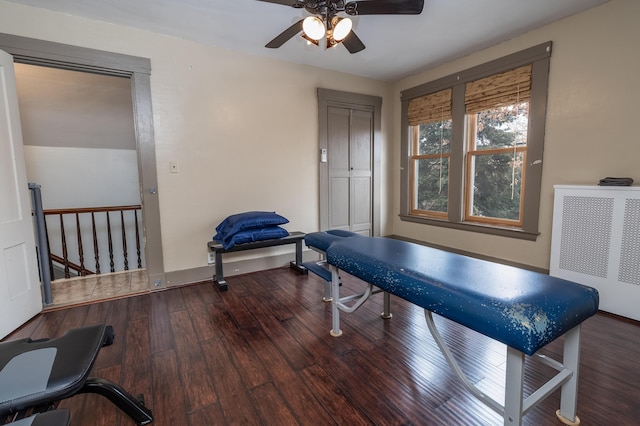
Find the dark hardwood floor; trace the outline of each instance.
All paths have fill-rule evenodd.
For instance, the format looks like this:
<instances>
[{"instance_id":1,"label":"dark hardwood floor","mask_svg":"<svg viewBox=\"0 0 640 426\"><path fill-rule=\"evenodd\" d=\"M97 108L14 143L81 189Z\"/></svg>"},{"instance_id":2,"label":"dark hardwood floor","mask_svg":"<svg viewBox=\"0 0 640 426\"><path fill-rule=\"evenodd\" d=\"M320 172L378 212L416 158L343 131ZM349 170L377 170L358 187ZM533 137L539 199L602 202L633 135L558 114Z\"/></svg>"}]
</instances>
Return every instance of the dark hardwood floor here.
<instances>
[{"instance_id":1,"label":"dark hardwood floor","mask_svg":"<svg viewBox=\"0 0 640 426\"><path fill-rule=\"evenodd\" d=\"M210 282L123 299L40 314L9 338L59 336L72 327L105 322L113 325L117 334L114 344L101 350L92 375L116 381L133 394L143 393L155 417L154 425L373 425L483 425L502 424L499 416L472 398L455 378L428 332L422 309L392 297L393 320L381 320L382 294L376 295L355 313L342 315L343 337L330 337L330 304L322 303L323 283L314 276L300 276L286 268L228 278L229 291L221 294ZM640 425L640 324L600 313L583 324L578 414L584 425ZM505 346L440 317L435 320L469 377L490 395L500 399L504 379ZM133 425L114 405L97 395L79 395L60 403L72 411L72 425ZM560 425L555 416L559 403L559 390L525 416L525 425ZM554 373L536 361L527 361L527 392ZM557 340L543 350L560 360L561 344ZM353 278L345 277L344 294L363 285Z\"/></svg>"}]
</instances>

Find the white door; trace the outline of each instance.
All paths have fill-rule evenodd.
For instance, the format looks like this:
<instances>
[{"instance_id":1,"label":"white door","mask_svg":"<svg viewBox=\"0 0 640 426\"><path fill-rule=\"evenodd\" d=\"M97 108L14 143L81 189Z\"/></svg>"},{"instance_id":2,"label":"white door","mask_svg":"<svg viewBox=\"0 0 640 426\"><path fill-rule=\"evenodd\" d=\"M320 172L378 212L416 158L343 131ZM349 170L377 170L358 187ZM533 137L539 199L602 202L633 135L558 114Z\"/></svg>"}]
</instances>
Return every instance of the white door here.
<instances>
[{"instance_id":1,"label":"white door","mask_svg":"<svg viewBox=\"0 0 640 426\"><path fill-rule=\"evenodd\" d=\"M0 338L4 337L42 310L42 300L37 263L29 190L26 175L21 128L18 106L12 56L0 49Z\"/></svg>"},{"instance_id":2,"label":"white door","mask_svg":"<svg viewBox=\"0 0 640 426\"><path fill-rule=\"evenodd\" d=\"M373 125L373 111L361 110L349 107L328 106L327 114L328 179L329 177L328 195L329 209L328 228L348 230L367 236L373 236L373 209L372 154L374 130Z\"/></svg>"}]
</instances>

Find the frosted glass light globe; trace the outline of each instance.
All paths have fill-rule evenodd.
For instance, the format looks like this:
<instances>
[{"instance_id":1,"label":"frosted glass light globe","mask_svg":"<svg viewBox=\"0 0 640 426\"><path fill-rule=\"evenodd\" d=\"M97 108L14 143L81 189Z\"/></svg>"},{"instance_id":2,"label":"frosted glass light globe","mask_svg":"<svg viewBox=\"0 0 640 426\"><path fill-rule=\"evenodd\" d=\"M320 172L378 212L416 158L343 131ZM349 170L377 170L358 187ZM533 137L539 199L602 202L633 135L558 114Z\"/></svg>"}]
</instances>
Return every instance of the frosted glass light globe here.
<instances>
[{"instance_id":1,"label":"frosted glass light globe","mask_svg":"<svg viewBox=\"0 0 640 426\"><path fill-rule=\"evenodd\" d=\"M338 21L334 28L333 33L333 38L337 41L341 41L348 36L351 31L352 27L352 22L350 18L345 18Z\"/></svg>"},{"instance_id":2,"label":"frosted glass light globe","mask_svg":"<svg viewBox=\"0 0 640 426\"><path fill-rule=\"evenodd\" d=\"M318 17L314 16L311 16L304 19L303 24L303 29L306 35L310 38L314 40L319 40L324 37L325 33L325 27L322 21Z\"/></svg>"}]
</instances>

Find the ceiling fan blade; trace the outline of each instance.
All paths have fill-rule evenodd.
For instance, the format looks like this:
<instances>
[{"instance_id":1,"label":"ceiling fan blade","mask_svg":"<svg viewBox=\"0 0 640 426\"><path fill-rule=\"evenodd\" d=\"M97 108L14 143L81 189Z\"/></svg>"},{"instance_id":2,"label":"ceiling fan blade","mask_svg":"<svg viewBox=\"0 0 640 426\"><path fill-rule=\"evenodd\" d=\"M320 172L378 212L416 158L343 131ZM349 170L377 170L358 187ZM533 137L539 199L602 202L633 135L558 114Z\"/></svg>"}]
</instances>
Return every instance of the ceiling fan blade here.
<instances>
[{"instance_id":1,"label":"ceiling fan blade","mask_svg":"<svg viewBox=\"0 0 640 426\"><path fill-rule=\"evenodd\" d=\"M365 1L353 1L345 4L345 12L350 15L384 15L393 14L416 15L422 12L424 4L424 0L367 0Z\"/></svg>"},{"instance_id":2,"label":"ceiling fan blade","mask_svg":"<svg viewBox=\"0 0 640 426\"><path fill-rule=\"evenodd\" d=\"M297 0L257 0L259 1L266 2L288 6L299 8L304 7L304 4Z\"/></svg>"},{"instance_id":3,"label":"ceiling fan blade","mask_svg":"<svg viewBox=\"0 0 640 426\"><path fill-rule=\"evenodd\" d=\"M348 51L352 54L359 52L365 49L365 46L359 37L352 31L351 31L347 37L342 41L342 43Z\"/></svg>"},{"instance_id":4,"label":"ceiling fan blade","mask_svg":"<svg viewBox=\"0 0 640 426\"><path fill-rule=\"evenodd\" d=\"M301 31L302 31L303 27L302 26L303 20L299 20L299 21L295 23L281 33L268 43L264 47L271 48L278 48Z\"/></svg>"}]
</instances>

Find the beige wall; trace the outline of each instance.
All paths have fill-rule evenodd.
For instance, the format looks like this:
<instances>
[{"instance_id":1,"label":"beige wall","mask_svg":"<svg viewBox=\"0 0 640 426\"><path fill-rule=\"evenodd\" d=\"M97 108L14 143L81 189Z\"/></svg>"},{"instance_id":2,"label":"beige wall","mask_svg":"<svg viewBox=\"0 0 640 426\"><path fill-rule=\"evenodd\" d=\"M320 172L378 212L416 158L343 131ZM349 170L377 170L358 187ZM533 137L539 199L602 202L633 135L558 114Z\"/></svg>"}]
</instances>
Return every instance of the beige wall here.
<instances>
[{"instance_id":1,"label":"beige wall","mask_svg":"<svg viewBox=\"0 0 640 426\"><path fill-rule=\"evenodd\" d=\"M383 200L382 231L543 268L548 267L554 184L591 184L606 175L631 176L640 181L637 164L640 154L640 145L635 128L636 99L640 97L638 85L627 84L640 68L640 55L636 44L640 37L640 3L636 0L617 0L401 81L392 87L382 82L241 54L165 36L8 3L0 0L0 32L151 58L151 77L165 271L176 271L205 266L205 242L211 237L214 225L230 213L250 209L273 209L290 218L289 230L313 231L318 228L317 171L317 87L383 96ZM549 40L554 42L551 66L540 219L540 238L533 242L439 228L399 221L400 91ZM169 174L169 161L178 161L180 174Z\"/></svg>"},{"instance_id":2,"label":"beige wall","mask_svg":"<svg viewBox=\"0 0 640 426\"><path fill-rule=\"evenodd\" d=\"M229 214L252 209L274 210L290 219L287 229L308 232L318 230L318 132L316 88L320 87L385 97L383 107L382 140L389 141L391 125L385 117L391 117L390 84L344 74L252 56L156 34L0 1L0 32L149 58L152 66L151 84L165 272L177 271L206 266L206 242L212 237L214 226ZM383 159L382 179L386 194L389 164ZM168 173L170 161L178 161L179 174ZM383 232L388 233L384 226L389 221L382 216ZM383 147L383 155L388 158L389 147Z\"/></svg>"},{"instance_id":3,"label":"beige wall","mask_svg":"<svg viewBox=\"0 0 640 426\"><path fill-rule=\"evenodd\" d=\"M396 84L394 97L393 168L391 227L393 233L442 245L548 269L549 263L553 201L553 184L596 184L599 179L606 176L632 176L640 185L640 140L637 129L637 115L640 87L633 82L638 78L640 67L640 0L613 0L608 3L569 18L559 21L506 42L403 80ZM532 242L403 222L399 220L400 142L399 137L400 115L400 91L550 40L554 43L551 60L539 228L540 234L536 242Z\"/></svg>"}]
</instances>

